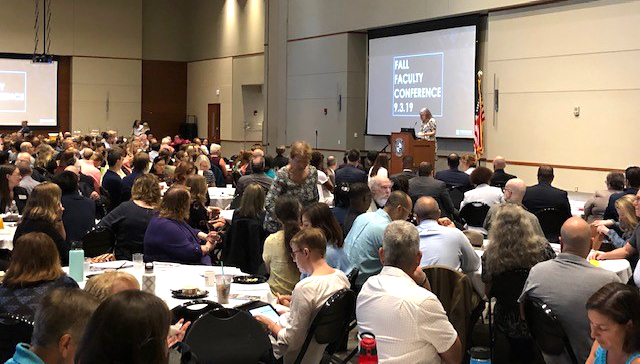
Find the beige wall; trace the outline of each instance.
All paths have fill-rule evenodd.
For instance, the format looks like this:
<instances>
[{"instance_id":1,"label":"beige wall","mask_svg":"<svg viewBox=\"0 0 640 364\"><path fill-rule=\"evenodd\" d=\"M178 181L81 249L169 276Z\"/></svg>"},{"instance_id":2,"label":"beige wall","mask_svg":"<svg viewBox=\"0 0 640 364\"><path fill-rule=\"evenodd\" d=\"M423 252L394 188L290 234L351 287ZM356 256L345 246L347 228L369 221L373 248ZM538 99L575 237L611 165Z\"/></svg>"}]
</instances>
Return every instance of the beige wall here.
<instances>
[{"instance_id":1,"label":"beige wall","mask_svg":"<svg viewBox=\"0 0 640 364\"><path fill-rule=\"evenodd\" d=\"M142 43L142 57L146 60L189 61L189 9L187 1L178 2L175 0L143 0L142 25L143 34Z\"/></svg>"}]
</instances>

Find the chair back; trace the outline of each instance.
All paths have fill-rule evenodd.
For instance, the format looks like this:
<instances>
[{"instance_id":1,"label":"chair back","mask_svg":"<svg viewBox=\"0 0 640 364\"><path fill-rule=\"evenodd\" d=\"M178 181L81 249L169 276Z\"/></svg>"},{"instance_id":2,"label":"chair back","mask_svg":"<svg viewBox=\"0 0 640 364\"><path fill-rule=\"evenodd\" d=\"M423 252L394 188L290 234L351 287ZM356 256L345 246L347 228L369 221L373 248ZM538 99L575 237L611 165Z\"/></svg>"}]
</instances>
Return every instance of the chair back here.
<instances>
[{"instance_id":1,"label":"chair back","mask_svg":"<svg viewBox=\"0 0 640 364\"><path fill-rule=\"evenodd\" d=\"M99 225L94 227L84 236L82 240L85 257L95 257L104 254L113 252L115 244L115 236L111 229Z\"/></svg>"},{"instance_id":2,"label":"chair back","mask_svg":"<svg viewBox=\"0 0 640 364\"><path fill-rule=\"evenodd\" d=\"M235 218L229 228L223 242L222 259L225 265L238 267L243 272L250 274L258 274L260 267L263 263L262 255L264 242L266 235L261 223L258 219L246 218Z\"/></svg>"},{"instance_id":3,"label":"chair back","mask_svg":"<svg viewBox=\"0 0 640 364\"><path fill-rule=\"evenodd\" d=\"M529 273L529 269L517 269L513 270L507 271L493 277L489 297L494 297L500 303L501 307L511 310L519 310L519 305L517 301L520 296Z\"/></svg>"},{"instance_id":4,"label":"chair back","mask_svg":"<svg viewBox=\"0 0 640 364\"><path fill-rule=\"evenodd\" d=\"M192 352L196 354L199 363L233 364L240 363L272 363L272 347L267 333L264 327L253 317L249 313L235 309L217 308L208 312L193 322L183 341L190 347Z\"/></svg>"},{"instance_id":5,"label":"chair back","mask_svg":"<svg viewBox=\"0 0 640 364\"><path fill-rule=\"evenodd\" d=\"M30 343L33 330L33 323L24 317L18 315L4 314L0 314L0 362L3 363L13 357L17 344L23 342Z\"/></svg>"},{"instance_id":6,"label":"chair back","mask_svg":"<svg viewBox=\"0 0 640 364\"><path fill-rule=\"evenodd\" d=\"M348 326L355 311L356 295L352 290L345 288L332 295L320 309L312 322L302 347L294 363L298 364L302 362L312 339L315 339L318 344L329 344L340 340L341 336Z\"/></svg>"},{"instance_id":7,"label":"chair back","mask_svg":"<svg viewBox=\"0 0 640 364\"><path fill-rule=\"evenodd\" d=\"M171 310L173 315L173 322L175 323L182 319L186 322L189 321L193 323L204 314L210 311L218 308L222 308L223 306L216 302L208 300L195 300L184 303L181 305L175 307Z\"/></svg>"},{"instance_id":8,"label":"chair back","mask_svg":"<svg viewBox=\"0 0 640 364\"><path fill-rule=\"evenodd\" d=\"M465 222L469 226L478 227L482 227L487 214L490 208L488 205L481 202L473 202L465 205L461 210L460 215Z\"/></svg>"},{"instance_id":9,"label":"chair back","mask_svg":"<svg viewBox=\"0 0 640 364\"><path fill-rule=\"evenodd\" d=\"M534 213L534 214L538 219L547 240L551 243L555 243L559 242L560 231L562 226L564 222L564 217L562 213L555 208L544 208Z\"/></svg>"},{"instance_id":10,"label":"chair back","mask_svg":"<svg viewBox=\"0 0 640 364\"><path fill-rule=\"evenodd\" d=\"M464 188L459 186L453 186L447 188L454 207L459 207L464 198Z\"/></svg>"},{"instance_id":11,"label":"chair back","mask_svg":"<svg viewBox=\"0 0 640 364\"><path fill-rule=\"evenodd\" d=\"M468 344L470 342L472 329L482 312L484 300L475 292L469 277L463 273L445 266L435 266L428 266L423 268L431 286L431 292L436 295L444 308L450 321L456 330L465 350L469 349Z\"/></svg>"},{"instance_id":12,"label":"chair back","mask_svg":"<svg viewBox=\"0 0 640 364\"><path fill-rule=\"evenodd\" d=\"M541 300L533 297L528 296L524 303L524 310L526 322L530 332L534 340L541 351L545 356L558 357L566 353L570 359L572 363L577 364L578 362L567 335L557 317L548 305Z\"/></svg>"},{"instance_id":13,"label":"chair back","mask_svg":"<svg viewBox=\"0 0 640 364\"><path fill-rule=\"evenodd\" d=\"M354 267L351 270L347 275L349 281L352 291L355 286L357 278L359 274L359 269Z\"/></svg>"}]
</instances>

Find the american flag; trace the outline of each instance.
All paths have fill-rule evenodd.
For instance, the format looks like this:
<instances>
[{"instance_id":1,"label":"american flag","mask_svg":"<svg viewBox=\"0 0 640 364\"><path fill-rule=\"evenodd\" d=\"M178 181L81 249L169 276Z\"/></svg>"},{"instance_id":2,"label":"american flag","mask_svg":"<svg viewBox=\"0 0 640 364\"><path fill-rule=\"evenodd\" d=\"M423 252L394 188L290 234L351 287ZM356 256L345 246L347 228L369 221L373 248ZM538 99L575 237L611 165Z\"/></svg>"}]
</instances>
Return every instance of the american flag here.
<instances>
[{"instance_id":1,"label":"american flag","mask_svg":"<svg viewBox=\"0 0 640 364\"><path fill-rule=\"evenodd\" d=\"M480 85L482 79L478 78L478 100L476 110L474 125L474 147L475 153L478 159L483 153L483 138L482 125L485 121L485 117L482 98L481 88Z\"/></svg>"}]
</instances>

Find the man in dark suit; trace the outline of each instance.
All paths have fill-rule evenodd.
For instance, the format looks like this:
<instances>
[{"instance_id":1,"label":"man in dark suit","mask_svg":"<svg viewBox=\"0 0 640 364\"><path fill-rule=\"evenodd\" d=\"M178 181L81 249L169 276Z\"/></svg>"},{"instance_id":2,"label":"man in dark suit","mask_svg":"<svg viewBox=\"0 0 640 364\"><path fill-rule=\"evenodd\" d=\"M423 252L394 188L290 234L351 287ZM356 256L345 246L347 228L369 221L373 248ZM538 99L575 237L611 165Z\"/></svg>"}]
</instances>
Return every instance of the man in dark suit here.
<instances>
[{"instance_id":1,"label":"man in dark suit","mask_svg":"<svg viewBox=\"0 0 640 364\"><path fill-rule=\"evenodd\" d=\"M631 194L636 195L640 187L640 167L634 166L626 168L625 173L626 187L623 192L611 194L609 200L607 207L604 214L604 219L613 219L618 220L618 214L615 208L615 203L618 199L627 194Z\"/></svg>"},{"instance_id":2,"label":"man in dark suit","mask_svg":"<svg viewBox=\"0 0 640 364\"><path fill-rule=\"evenodd\" d=\"M503 188L506 184L507 181L517 177L514 175L509 174L504 171L506 166L506 162L504 158L500 156L496 156L493 162L494 171L493 175L490 181L490 185L495 187L499 187Z\"/></svg>"},{"instance_id":3,"label":"man in dark suit","mask_svg":"<svg viewBox=\"0 0 640 364\"><path fill-rule=\"evenodd\" d=\"M563 190L551 186L554 176L553 168L547 165L539 166L538 173L538 184L533 186L527 187L522 203L530 213L535 213L545 208L554 208L560 212L562 223L572 216L567 192Z\"/></svg>"},{"instance_id":4,"label":"man in dark suit","mask_svg":"<svg viewBox=\"0 0 640 364\"><path fill-rule=\"evenodd\" d=\"M409 196L415 201L419 198L425 196L429 196L435 199L444 215L452 218L454 215L454 207L451 199L444 182L433 178L433 166L427 162L421 162L418 171L418 176L409 180Z\"/></svg>"},{"instance_id":5,"label":"man in dark suit","mask_svg":"<svg viewBox=\"0 0 640 364\"><path fill-rule=\"evenodd\" d=\"M276 148L276 152L277 154L273 159L273 165L276 170L281 168L287 165L289 161L289 159L283 155L285 153L286 149L285 145L281 145Z\"/></svg>"},{"instance_id":6,"label":"man in dark suit","mask_svg":"<svg viewBox=\"0 0 640 364\"><path fill-rule=\"evenodd\" d=\"M359 163L360 155L359 151L355 149L350 149L347 154L347 163L344 167L340 168L335 172L336 178L335 177L337 187L341 185L341 183L345 182L350 184L355 183L361 182L366 184L368 182L367 173L362 170L358 168Z\"/></svg>"},{"instance_id":7,"label":"man in dark suit","mask_svg":"<svg viewBox=\"0 0 640 364\"><path fill-rule=\"evenodd\" d=\"M255 183L262 187L266 196L273 182L273 179L267 176L264 172L264 157L260 156L255 156L251 162L251 167L252 173L241 177L238 181L234 198L231 204L231 208L235 209L239 207L241 199L245 189L251 184Z\"/></svg>"},{"instance_id":8,"label":"man in dark suit","mask_svg":"<svg viewBox=\"0 0 640 364\"><path fill-rule=\"evenodd\" d=\"M471 184L470 182L469 175L462 171L459 171L458 168L460 161L460 157L455 153L451 153L447 158L449 169L437 172L435 176L435 179L445 182L446 186L450 188L455 187L459 187L465 189L471 188Z\"/></svg>"},{"instance_id":9,"label":"man in dark suit","mask_svg":"<svg viewBox=\"0 0 640 364\"><path fill-rule=\"evenodd\" d=\"M90 198L80 195L78 188L78 176L71 171L64 171L54 176L53 182L61 188L62 193L61 202L64 209L62 218L68 241L81 241L86 233L95 225L96 207L95 203Z\"/></svg>"},{"instance_id":10,"label":"man in dark suit","mask_svg":"<svg viewBox=\"0 0 640 364\"><path fill-rule=\"evenodd\" d=\"M395 177L406 178L407 180L417 176L415 172L413 170L413 165L414 161L413 156L404 156L402 160L403 169L402 172L391 175L390 178Z\"/></svg>"}]
</instances>

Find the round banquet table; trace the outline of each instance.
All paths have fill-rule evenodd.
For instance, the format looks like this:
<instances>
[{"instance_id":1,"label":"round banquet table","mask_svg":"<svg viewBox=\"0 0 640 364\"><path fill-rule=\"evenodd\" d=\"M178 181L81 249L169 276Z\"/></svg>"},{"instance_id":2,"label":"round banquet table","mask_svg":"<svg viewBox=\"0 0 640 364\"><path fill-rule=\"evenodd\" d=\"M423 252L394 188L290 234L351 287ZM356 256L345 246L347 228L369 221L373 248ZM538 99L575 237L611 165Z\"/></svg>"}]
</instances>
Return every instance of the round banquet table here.
<instances>
[{"instance_id":1,"label":"round banquet table","mask_svg":"<svg viewBox=\"0 0 640 364\"><path fill-rule=\"evenodd\" d=\"M13 239L17 228L16 225L18 223L4 223L4 228L0 230L0 249L4 249L13 250Z\"/></svg>"},{"instance_id":2,"label":"round banquet table","mask_svg":"<svg viewBox=\"0 0 640 364\"><path fill-rule=\"evenodd\" d=\"M172 297L171 290L180 289L185 286L193 286L209 292L208 296L203 299L217 302L216 287L205 287L204 272L212 270L221 275L222 268L218 266L190 265L184 265L173 263L154 262L154 272L156 276L156 295L165 301L170 309L189 301L191 299L179 299ZM241 284L231 283L229 304L222 304L228 308L239 306L252 300L258 300L269 302L275 301L267 283L255 284ZM137 269L132 266L132 262L120 261L92 264L92 270L89 274L99 274L103 271L93 271L94 267L119 267L126 262L126 267L119 270L132 274L141 283L144 269ZM224 274L246 275L237 268L231 267L224 267ZM81 288L85 286L86 280L78 283ZM63 267L64 272L68 272L68 267Z\"/></svg>"},{"instance_id":3,"label":"round banquet table","mask_svg":"<svg viewBox=\"0 0 640 364\"><path fill-rule=\"evenodd\" d=\"M235 188L212 187L208 187L208 191L210 199L210 206L218 207L223 209L227 209L230 205L233 200L235 193Z\"/></svg>"},{"instance_id":4,"label":"round banquet table","mask_svg":"<svg viewBox=\"0 0 640 364\"><path fill-rule=\"evenodd\" d=\"M629 261L625 259L612 259L610 260L604 260L598 261L601 268L611 271L617 274L621 281L621 282L625 283L632 277L633 273ZM484 282L481 281L482 265L478 270L469 275L474 288L482 297L486 299ZM476 248L474 249L477 255L481 258L488 244L488 240L485 239L482 249ZM550 243L556 254L560 252L560 244Z\"/></svg>"}]
</instances>

